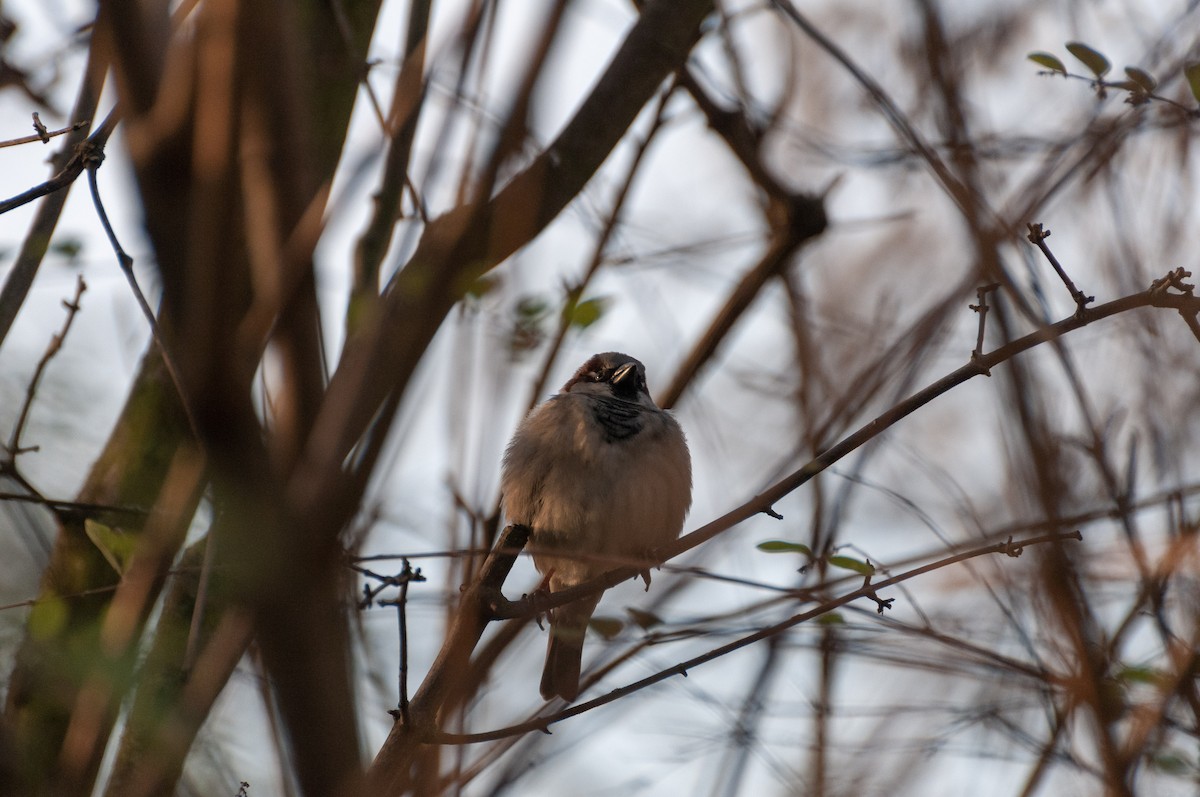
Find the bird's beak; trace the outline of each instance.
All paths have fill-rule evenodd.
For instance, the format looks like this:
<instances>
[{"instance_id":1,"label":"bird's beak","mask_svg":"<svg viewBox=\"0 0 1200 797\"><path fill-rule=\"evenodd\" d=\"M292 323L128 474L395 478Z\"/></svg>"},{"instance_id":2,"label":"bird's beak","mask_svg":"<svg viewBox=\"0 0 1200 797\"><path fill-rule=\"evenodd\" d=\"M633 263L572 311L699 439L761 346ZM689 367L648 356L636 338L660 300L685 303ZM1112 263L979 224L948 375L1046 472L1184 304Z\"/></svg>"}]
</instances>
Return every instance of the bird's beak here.
<instances>
[{"instance_id":1,"label":"bird's beak","mask_svg":"<svg viewBox=\"0 0 1200 797\"><path fill-rule=\"evenodd\" d=\"M620 385L626 380L632 377L636 372L636 363L627 363L617 369L613 374L611 381L613 385Z\"/></svg>"}]
</instances>

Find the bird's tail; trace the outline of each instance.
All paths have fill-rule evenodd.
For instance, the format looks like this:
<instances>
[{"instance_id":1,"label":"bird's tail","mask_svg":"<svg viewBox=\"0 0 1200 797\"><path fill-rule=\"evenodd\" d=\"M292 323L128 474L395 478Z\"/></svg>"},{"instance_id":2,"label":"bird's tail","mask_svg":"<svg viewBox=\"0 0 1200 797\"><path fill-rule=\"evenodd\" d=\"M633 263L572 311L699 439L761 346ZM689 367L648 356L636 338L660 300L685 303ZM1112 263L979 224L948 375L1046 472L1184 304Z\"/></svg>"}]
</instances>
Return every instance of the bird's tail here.
<instances>
[{"instance_id":1,"label":"bird's tail","mask_svg":"<svg viewBox=\"0 0 1200 797\"><path fill-rule=\"evenodd\" d=\"M579 694L579 681L584 640L588 623L601 597L597 595L555 608L551 621L547 654L540 687L541 695L548 700L557 695L571 703Z\"/></svg>"}]
</instances>

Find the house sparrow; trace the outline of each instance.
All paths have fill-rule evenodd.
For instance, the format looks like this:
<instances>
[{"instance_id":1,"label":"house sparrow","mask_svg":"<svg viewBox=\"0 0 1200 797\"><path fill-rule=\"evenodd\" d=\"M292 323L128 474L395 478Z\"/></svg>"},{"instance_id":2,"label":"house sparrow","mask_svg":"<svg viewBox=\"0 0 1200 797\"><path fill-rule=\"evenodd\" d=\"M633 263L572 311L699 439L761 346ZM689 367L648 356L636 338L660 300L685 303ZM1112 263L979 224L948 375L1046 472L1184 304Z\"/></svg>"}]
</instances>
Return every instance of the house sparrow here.
<instances>
[{"instance_id":1,"label":"house sparrow","mask_svg":"<svg viewBox=\"0 0 1200 797\"><path fill-rule=\"evenodd\" d=\"M676 419L656 406L647 391L644 364L626 354L609 352L593 355L555 395L535 409L517 429L504 458L502 480L503 505L509 522L530 527L535 567L546 577L550 591L555 592L583 583L632 559L647 561L652 551L677 539L691 501L691 462L684 435ZM545 700L557 695L570 702L577 697L585 630L601 596L597 594L559 607L552 612L547 654L540 690Z\"/></svg>"}]
</instances>

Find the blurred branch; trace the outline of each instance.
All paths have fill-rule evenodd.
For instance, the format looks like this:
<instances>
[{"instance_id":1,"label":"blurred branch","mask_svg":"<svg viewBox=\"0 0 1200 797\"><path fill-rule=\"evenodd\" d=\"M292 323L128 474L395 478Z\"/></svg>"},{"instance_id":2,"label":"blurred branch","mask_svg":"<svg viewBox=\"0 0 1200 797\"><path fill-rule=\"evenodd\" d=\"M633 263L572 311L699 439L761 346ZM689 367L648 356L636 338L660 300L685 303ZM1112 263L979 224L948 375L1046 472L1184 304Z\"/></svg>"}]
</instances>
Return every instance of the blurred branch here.
<instances>
[{"instance_id":1,"label":"blurred branch","mask_svg":"<svg viewBox=\"0 0 1200 797\"><path fill-rule=\"evenodd\" d=\"M231 606L232 596L228 579L218 573L215 589L210 590L207 607L201 606L203 569L202 564L213 538L211 531L208 539L189 547L182 556L180 571L164 597L163 621L156 631L139 676L139 682L104 795L108 797L150 797L173 793L195 737L250 643L253 627L250 616ZM196 659L190 662L185 651L192 641L186 630L189 618L204 608Z\"/></svg>"},{"instance_id":2,"label":"blurred branch","mask_svg":"<svg viewBox=\"0 0 1200 797\"><path fill-rule=\"evenodd\" d=\"M743 276L713 320L676 371L667 387L659 397L658 403L664 408L673 407L704 364L714 355L719 345L750 306L770 278L779 274L788 264L791 258L803 243L821 232L825 226L825 218L821 200L803 196L793 196L788 204L776 207L786 220L774 228L767 250L756 265Z\"/></svg>"},{"instance_id":3,"label":"blurred branch","mask_svg":"<svg viewBox=\"0 0 1200 797\"><path fill-rule=\"evenodd\" d=\"M709 125L722 138L753 180L766 193L767 203L764 213L770 232L768 245L758 264L749 270L735 287L704 333L694 345L657 401L664 408L673 407L703 366L714 356L719 345L750 306L771 277L782 273L797 250L806 242L824 232L827 225L823 197L791 192L778 182L766 167L761 158L762 131L755 126L742 109L724 110L707 93L696 79L691 68L685 66L679 72L679 80L705 115Z\"/></svg>"},{"instance_id":4,"label":"blurred branch","mask_svg":"<svg viewBox=\"0 0 1200 797\"><path fill-rule=\"evenodd\" d=\"M129 113L128 141L139 179L142 207L164 280L163 327L169 338L181 319L213 321L219 334L184 336L184 348L211 349L243 332L259 353L272 333L293 391L295 415L272 418L282 460L287 460L287 433L307 426L305 405L323 386L318 346L313 284L303 273L323 211L324 195L341 149L362 65L349 54L366 50L379 6L376 0L338 3L357 42L331 35L329 4L240 4L238 19L248 27L257 20L264 27L242 38L221 38L232 29L213 24L230 5L202 5L189 36L171 39L166 4L103 3L92 49L114 54L122 109ZM31 782L43 789L81 790L57 764L87 668L107 661L93 649L108 600L70 601L58 636L26 637L10 685L6 718L15 732ZM188 437L187 423L156 346L143 360L122 413L80 492L80 502L145 507L155 505L171 462ZM150 794L173 790L183 756L249 640L247 620L228 589L204 613L220 628L231 627L214 666L206 669L210 650L201 651L193 672L187 650L166 645L164 657L139 674L137 704L151 716L149 726L128 724L121 748L137 752L149 737L163 742L175 755L174 761L145 762L150 769L166 763L166 785L154 779ZM220 76L231 64L256 76L259 116L224 113L225 106L203 106L215 129L243 120L238 137L244 180L221 185L221 170L191 163L221 147L219 134L195 149L188 140L197 85L203 85L208 100L220 97ZM117 577L78 522L63 524L42 588L43 594L72 594L86 583L90 595ZM335 778L360 768L352 721L313 712L291 742L319 737L321 755L298 754L298 774L310 786L324 772ZM290 608L321 641L310 646L294 635L314 658L338 668L336 618L325 612L327 593L315 586ZM181 669L196 675L182 701L164 714L157 689ZM234 422L246 418L230 412L218 438L223 445L233 441L262 453L262 428L248 434ZM252 247L262 301L244 326L235 314L246 308L247 245ZM298 14L308 23L305 58L295 60L278 41ZM246 370L245 358L229 358L204 386L218 393ZM214 215L227 221L245 193L253 206L252 225L203 226ZM185 639L193 613L189 606L184 617L162 617L155 634ZM197 42L220 52L203 74L194 71ZM310 693L315 701L338 702L337 676ZM298 95L311 105L310 128L285 105ZM259 458L242 484L250 491L271 471ZM177 267L198 249L199 240L215 258L197 257L195 269ZM231 544L219 552L236 562L244 550ZM218 415L229 405L207 402L203 411ZM94 728L97 750L112 726ZM304 94L293 93L294 83L312 77ZM174 13L188 15L196 3L183 2ZM216 294L213 306L201 307L210 288ZM260 192L270 178L283 174L273 189ZM303 662L303 658L275 655L274 661ZM291 635L285 623L274 624L277 634ZM120 530L137 535L140 520ZM194 292L178 290L182 278ZM271 673L287 683L287 671Z\"/></svg>"},{"instance_id":5,"label":"blurred branch","mask_svg":"<svg viewBox=\"0 0 1200 797\"><path fill-rule=\"evenodd\" d=\"M781 634L770 637L759 651L762 658L757 670L746 679L748 687L725 742L725 754L713 763L712 773L714 784L712 793L734 797L742 792L746 784L749 762L767 740L762 737L761 727L769 709L771 691L776 675L787 659L781 642L785 637ZM816 755L820 756L823 748L822 733L824 709L817 705L818 737L813 747ZM819 785L812 793L816 797L826 794ZM822 677L822 693L827 687L828 680ZM823 633L827 635L834 632L826 627Z\"/></svg>"},{"instance_id":6,"label":"blurred branch","mask_svg":"<svg viewBox=\"0 0 1200 797\"><path fill-rule=\"evenodd\" d=\"M289 498L302 514L320 517L352 505L354 500L328 497L344 460L389 393L403 393L417 363L446 314L473 281L538 235L583 188L669 73L681 63L699 34L699 23L711 9L711 0L659 1L648 4L596 85L555 141L491 199L459 207L430 222L410 262L392 279L378 312L365 321L360 333L348 342L339 369L334 375L303 460L288 487ZM340 529L341 523L331 517L321 526Z\"/></svg>"},{"instance_id":7,"label":"blurred branch","mask_svg":"<svg viewBox=\"0 0 1200 797\"><path fill-rule=\"evenodd\" d=\"M661 91L650 128L637 146L602 227L593 245L591 258L582 276L567 289L568 301L572 296L580 299L593 278L604 263L608 245L618 226L625 203L640 172L640 167L652 143L662 129L665 121L664 113L668 101L673 93L673 87ZM526 412L531 411L542 399L550 374L566 336L572 325L570 313L560 313L555 334L543 359L542 367L531 390Z\"/></svg>"},{"instance_id":8,"label":"blurred branch","mask_svg":"<svg viewBox=\"0 0 1200 797\"><path fill-rule=\"evenodd\" d=\"M373 198L374 208L366 230L360 235L355 251L354 281L350 299L351 305L347 315L348 331L353 332L359 314L358 305L379 293L379 271L391 241L395 225L399 218L401 199L406 182L413 141L424 103L425 89L424 65L431 0L415 0L409 7L403 62L394 89L385 129L388 139L380 185Z\"/></svg>"},{"instance_id":9,"label":"blurred branch","mask_svg":"<svg viewBox=\"0 0 1200 797\"><path fill-rule=\"evenodd\" d=\"M926 163L948 195L967 215L971 215L972 194L949 169L934 149L924 139L880 84L858 65L843 48L825 34L795 7L792 0L770 0L771 4L833 58L840 63L868 94L889 124L905 144Z\"/></svg>"},{"instance_id":10,"label":"blurred branch","mask_svg":"<svg viewBox=\"0 0 1200 797\"><path fill-rule=\"evenodd\" d=\"M204 455L195 448L185 446L178 449L168 469L162 488L145 524L134 539L136 544L98 627L96 659L90 662L71 708L71 722L63 742L58 779L65 783L93 783L113 725L124 701L130 675L140 654L141 634L185 536L206 476Z\"/></svg>"}]
</instances>

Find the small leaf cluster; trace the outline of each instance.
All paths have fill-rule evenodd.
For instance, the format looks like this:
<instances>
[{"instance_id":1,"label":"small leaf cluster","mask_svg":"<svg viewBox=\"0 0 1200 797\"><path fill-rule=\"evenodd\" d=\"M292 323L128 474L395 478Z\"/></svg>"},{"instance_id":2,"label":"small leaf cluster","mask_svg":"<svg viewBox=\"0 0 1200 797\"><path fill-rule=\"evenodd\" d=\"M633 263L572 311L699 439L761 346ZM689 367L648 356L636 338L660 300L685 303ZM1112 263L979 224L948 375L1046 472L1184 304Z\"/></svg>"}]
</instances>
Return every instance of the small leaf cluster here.
<instances>
[{"instance_id":1,"label":"small leaf cluster","mask_svg":"<svg viewBox=\"0 0 1200 797\"><path fill-rule=\"evenodd\" d=\"M517 354L536 349L545 339L544 323L553 316L552 300L542 295L523 295L517 302L512 311L509 346L512 353ZM609 301L607 297L582 298L582 288L571 288L567 292L560 314L560 323L564 329L584 330L598 322L608 309Z\"/></svg>"},{"instance_id":2,"label":"small leaf cluster","mask_svg":"<svg viewBox=\"0 0 1200 797\"><path fill-rule=\"evenodd\" d=\"M625 620L618 617L595 615L589 621L589 628L604 638L610 640L615 638L628 627L635 626L643 631L648 632L663 624L663 619L654 613L627 606L625 611L629 619Z\"/></svg>"},{"instance_id":3,"label":"small leaf cluster","mask_svg":"<svg viewBox=\"0 0 1200 797\"><path fill-rule=\"evenodd\" d=\"M1124 67L1125 79L1117 81L1104 80L1112 68L1112 63L1103 53L1085 43L1074 41L1065 44L1067 51L1093 74L1091 78L1070 73L1061 59L1052 53L1041 51L1029 53L1028 59L1045 68L1051 74L1058 74L1064 77L1080 77L1091 80L1100 98L1107 97L1107 89L1115 89L1129 92L1125 102L1135 105L1142 105L1153 99L1175 105L1196 115L1200 115L1200 61L1187 63L1182 72L1198 108L1189 109L1155 93L1158 83L1155 77L1146 70L1133 66Z\"/></svg>"},{"instance_id":4,"label":"small leaf cluster","mask_svg":"<svg viewBox=\"0 0 1200 797\"><path fill-rule=\"evenodd\" d=\"M811 564L816 558L809 546L799 543L783 540L768 540L760 543L756 546L759 551L770 553L798 553L808 558ZM873 576L877 569L868 561L863 561L850 557L836 554L825 557L825 562L831 566L850 571L866 576Z\"/></svg>"}]
</instances>

